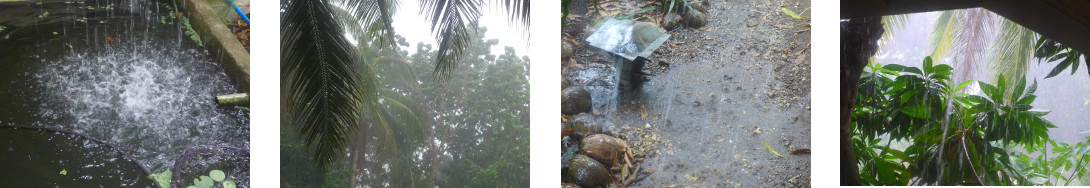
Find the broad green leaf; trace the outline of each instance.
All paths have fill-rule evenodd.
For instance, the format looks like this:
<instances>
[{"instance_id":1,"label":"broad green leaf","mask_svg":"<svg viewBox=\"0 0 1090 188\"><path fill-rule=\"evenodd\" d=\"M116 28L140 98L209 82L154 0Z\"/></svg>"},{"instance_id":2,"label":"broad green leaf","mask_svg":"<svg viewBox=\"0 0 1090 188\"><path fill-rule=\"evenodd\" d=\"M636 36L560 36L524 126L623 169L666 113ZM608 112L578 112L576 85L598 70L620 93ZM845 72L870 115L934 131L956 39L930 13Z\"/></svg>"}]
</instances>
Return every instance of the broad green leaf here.
<instances>
[{"instance_id":1,"label":"broad green leaf","mask_svg":"<svg viewBox=\"0 0 1090 188\"><path fill-rule=\"evenodd\" d=\"M224 183L222 184L224 188L236 188L236 183L232 181L224 181L226 182L222 182Z\"/></svg>"},{"instance_id":2,"label":"broad green leaf","mask_svg":"<svg viewBox=\"0 0 1090 188\"><path fill-rule=\"evenodd\" d=\"M802 19L802 16L799 15L789 9L785 8L781 8L782 11L786 14L794 18L798 19Z\"/></svg>"},{"instance_id":3,"label":"broad green leaf","mask_svg":"<svg viewBox=\"0 0 1090 188\"><path fill-rule=\"evenodd\" d=\"M211 188L214 184L214 182L211 177L207 176L200 176L200 178L194 180L194 185L198 187L199 188Z\"/></svg>"},{"instance_id":4,"label":"broad green leaf","mask_svg":"<svg viewBox=\"0 0 1090 188\"><path fill-rule=\"evenodd\" d=\"M918 68L914 67L908 67L904 69L904 72L907 72L914 73L918 75L924 75L922 71Z\"/></svg>"},{"instance_id":5,"label":"broad green leaf","mask_svg":"<svg viewBox=\"0 0 1090 188\"><path fill-rule=\"evenodd\" d=\"M883 69L890 70L890 71L903 72L907 67L902 65L894 64L888 64L884 66L883 65Z\"/></svg>"},{"instance_id":6,"label":"broad green leaf","mask_svg":"<svg viewBox=\"0 0 1090 188\"><path fill-rule=\"evenodd\" d=\"M209 176L215 181L223 181L225 178L225 174L223 171L219 170L212 170Z\"/></svg>"},{"instance_id":7,"label":"broad green leaf","mask_svg":"<svg viewBox=\"0 0 1090 188\"><path fill-rule=\"evenodd\" d=\"M1034 102L1036 97L1035 95L1032 95L1024 97L1021 100L1017 101L1017 104L1021 104L1028 105L1032 104L1032 102Z\"/></svg>"},{"instance_id":8,"label":"broad green leaf","mask_svg":"<svg viewBox=\"0 0 1090 188\"><path fill-rule=\"evenodd\" d=\"M949 76L952 72L953 68L951 66L944 64L939 64L934 66L934 74L939 74Z\"/></svg>"},{"instance_id":9,"label":"broad green leaf","mask_svg":"<svg viewBox=\"0 0 1090 188\"><path fill-rule=\"evenodd\" d=\"M897 109L901 112L914 118L926 119L930 119L930 115L928 109L923 106L925 105L916 105L905 108Z\"/></svg>"},{"instance_id":10,"label":"broad green leaf","mask_svg":"<svg viewBox=\"0 0 1090 188\"><path fill-rule=\"evenodd\" d=\"M148 175L150 176L148 177L154 180L159 184L161 188L168 188L172 187L170 182L172 178L172 173L169 169L161 173Z\"/></svg>"},{"instance_id":11,"label":"broad green leaf","mask_svg":"<svg viewBox=\"0 0 1090 188\"><path fill-rule=\"evenodd\" d=\"M1006 80L1004 75L1003 74L999 74L998 76L996 88L998 89L997 93L996 93L999 98L993 98L993 100L997 100L996 101L1001 103L1006 100L1002 99L1006 94Z\"/></svg>"},{"instance_id":12,"label":"broad green leaf","mask_svg":"<svg viewBox=\"0 0 1090 188\"><path fill-rule=\"evenodd\" d=\"M1055 76L1059 74L1059 73L1063 71L1070 66L1071 62L1072 61L1063 61L1058 64L1055 67L1046 77L1046 78L1050 78Z\"/></svg>"},{"instance_id":13,"label":"broad green leaf","mask_svg":"<svg viewBox=\"0 0 1090 188\"><path fill-rule=\"evenodd\" d=\"M923 67L923 72L925 75L934 72L933 69L933 64L932 60L930 56L928 56L924 58L922 69Z\"/></svg>"},{"instance_id":14,"label":"broad green leaf","mask_svg":"<svg viewBox=\"0 0 1090 188\"><path fill-rule=\"evenodd\" d=\"M978 82L978 87L979 85L981 89L988 98L997 103L1001 102L1002 101L1002 97L1001 96L1003 95L997 87L983 82Z\"/></svg>"},{"instance_id":15,"label":"broad green leaf","mask_svg":"<svg viewBox=\"0 0 1090 188\"><path fill-rule=\"evenodd\" d=\"M1026 113L1030 115L1037 116L1044 116L1051 112L1049 110L1035 109L1030 109L1032 110L1027 110Z\"/></svg>"},{"instance_id":16,"label":"broad green leaf","mask_svg":"<svg viewBox=\"0 0 1090 188\"><path fill-rule=\"evenodd\" d=\"M972 80L967 80L957 85L950 93L954 93L959 91L963 89L963 88L967 86L971 83L975 81Z\"/></svg>"}]
</instances>

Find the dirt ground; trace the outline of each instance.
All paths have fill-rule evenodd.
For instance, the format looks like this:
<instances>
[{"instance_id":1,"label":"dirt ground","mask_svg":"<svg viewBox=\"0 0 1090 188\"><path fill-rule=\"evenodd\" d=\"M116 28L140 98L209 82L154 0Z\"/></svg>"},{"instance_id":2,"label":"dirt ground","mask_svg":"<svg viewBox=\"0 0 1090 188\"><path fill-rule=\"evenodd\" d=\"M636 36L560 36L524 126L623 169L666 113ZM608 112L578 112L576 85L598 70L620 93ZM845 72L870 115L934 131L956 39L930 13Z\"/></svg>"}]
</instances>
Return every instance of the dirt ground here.
<instances>
[{"instance_id":1,"label":"dirt ground","mask_svg":"<svg viewBox=\"0 0 1090 188\"><path fill-rule=\"evenodd\" d=\"M672 37L650 57L644 71L650 73L649 80L635 91L617 92L611 60L604 53L584 43L595 21L609 15L609 8L635 10L651 1L641 0L601 1L606 10L591 8L576 8L572 11L580 17L565 27L565 38L578 41L582 46L565 66L564 75L572 84L590 89L594 103L594 116L614 134L627 140L636 151L638 164L648 176L631 185L642 187L810 187L811 156L808 152L792 153L795 149L811 148L810 105L810 1L746 0L712 1L709 8L707 26L700 28L682 27L669 32ZM796 19L782 12L781 7L792 10L805 18ZM769 148L782 156L771 153Z\"/></svg>"}]
</instances>

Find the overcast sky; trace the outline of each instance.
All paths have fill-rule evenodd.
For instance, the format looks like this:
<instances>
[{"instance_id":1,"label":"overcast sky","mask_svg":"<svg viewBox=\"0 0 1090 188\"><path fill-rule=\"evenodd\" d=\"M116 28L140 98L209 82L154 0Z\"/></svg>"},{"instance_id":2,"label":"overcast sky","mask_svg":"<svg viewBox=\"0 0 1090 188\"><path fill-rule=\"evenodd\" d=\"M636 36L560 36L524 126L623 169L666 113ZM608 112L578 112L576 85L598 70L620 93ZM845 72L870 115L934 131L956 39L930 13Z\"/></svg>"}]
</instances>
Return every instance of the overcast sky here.
<instances>
[{"instance_id":1,"label":"overcast sky","mask_svg":"<svg viewBox=\"0 0 1090 188\"><path fill-rule=\"evenodd\" d=\"M485 1L482 10L482 15L479 20L481 26L488 29L484 40L493 39L498 39L500 43L491 49L491 52L496 55L502 54L505 46L512 46L518 56L529 56L533 59L532 55L528 54L528 50L527 39L523 37L523 33L514 26L510 25L506 17L506 11L495 8L503 5L491 6L495 1ZM424 16L420 14L420 8L419 1L410 0L408 1L400 1L399 8L395 15L393 26L396 33L404 37L411 46L410 48L403 48L411 53L415 53L417 42L423 42L437 48L436 40L431 31L431 26Z\"/></svg>"}]
</instances>

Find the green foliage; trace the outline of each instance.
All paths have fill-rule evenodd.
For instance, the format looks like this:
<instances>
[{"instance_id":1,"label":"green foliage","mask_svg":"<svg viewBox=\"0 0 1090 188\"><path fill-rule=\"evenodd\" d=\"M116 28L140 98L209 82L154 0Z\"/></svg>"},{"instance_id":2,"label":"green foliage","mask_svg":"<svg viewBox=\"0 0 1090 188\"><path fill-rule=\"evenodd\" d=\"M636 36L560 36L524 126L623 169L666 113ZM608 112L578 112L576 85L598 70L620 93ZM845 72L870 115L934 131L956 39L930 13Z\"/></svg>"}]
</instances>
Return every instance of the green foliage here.
<instances>
[{"instance_id":1,"label":"green foliage","mask_svg":"<svg viewBox=\"0 0 1090 188\"><path fill-rule=\"evenodd\" d=\"M321 168L329 167L344 151L348 146L351 138L358 130L357 126L364 121L358 114L364 111L364 106L376 104L378 100L375 94L377 90L374 85L375 80L366 78L358 72L370 73L369 67L356 66L360 58L344 35L342 27L333 19L330 6L328 1L283 1L286 5L282 18L281 40L282 106L286 124L294 131L298 131L304 138L304 143L316 146L313 161Z\"/></svg>"},{"instance_id":2,"label":"green foliage","mask_svg":"<svg viewBox=\"0 0 1090 188\"><path fill-rule=\"evenodd\" d=\"M215 181L223 181L225 178L225 174L223 171L219 170L214 170L212 171L211 171L209 176Z\"/></svg>"},{"instance_id":3,"label":"green foliage","mask_svg":"<svg viewBox=\"0 0 1090 188\"><path fill-rule=\"evenodd\" d=\"M1082 177L1086 170L1081 168L1082 149L1069 149L1074 147L1083 148L1088 143L1079 143L1075 147L1056 142L1048 138L1048 129L1057 127L1043 117L1048 111L1031 108L1036 96L1037 81L1027 86L1025 78L1009 84L1001 74L994 85L977 81L967 81L954 85L948 77L954 69L944 64L935 65L928 56L920 68L897 65L881 65L874 63L868 65L868 72L862 72L857 104L852 119L854 149L859 161L861 176L865 185L906 185L910 182L920 185L1024 185L1047 184L1050 178L1070 182L1071 178L1063 177L1063 173L1076 169L1070 176ZM1047 152L1042 148L1053 147L1053 159L1041 154L1039 158L1031 158L1016 148L1024 148L1026 153ZM958 92L975 82L982 91L982 96ZM891 145L895 140L899 144Z\"/></svg>"},{"instance_id":4,"label":"green foliage","mask_svg":"<svg viewBox=\"0 0 1090 188\"><path fill-rule=\"evenodd\" d=\"M172 172L169 170L167 170L161 173L148 175L150 176L148 177L154 180L159 184L161 188L167 188L171 187Z\"/></svg>"},{"instance_id":5,"label":"green foliage","mask_svg":"<svg viewBox=\"0 0 1090 188\"><path fill-rule=\"evenodd\" d=\"M236 186L234 181L224 181L227 176L223 171L219 170L211 170L208 176L202 175L197 178L195 178L193 182L195 184L186 187L205 188L210 188L214 186L216 182L223 182L222 185L226 188L232 188ZM171 183L173 176L170 170L163 171L165 172L149 175L148 177L154 180L158 183L161 188L168 188L172 187Z\"/></svg>"},{"instance_id":6,"label":"green foliage","mask_svg":"<svg viewBox=\"0 0 1090 188\"><path fill-rule=\"evenodd\" d=\"M1079 67L1079 62L1080 56L1086 63L1090 63L1084 55L1075 50L1072 49L1049 38L1041 36L1038 40L1035 46L1034 57L1045 62L1051 62L1059 60L1060 61L1046 77L1046 79L1057 75L1070 67L1072 76L1076 72ZM1090 64L1086 65L1090 68Z\"/></svg>"}]
</instances>

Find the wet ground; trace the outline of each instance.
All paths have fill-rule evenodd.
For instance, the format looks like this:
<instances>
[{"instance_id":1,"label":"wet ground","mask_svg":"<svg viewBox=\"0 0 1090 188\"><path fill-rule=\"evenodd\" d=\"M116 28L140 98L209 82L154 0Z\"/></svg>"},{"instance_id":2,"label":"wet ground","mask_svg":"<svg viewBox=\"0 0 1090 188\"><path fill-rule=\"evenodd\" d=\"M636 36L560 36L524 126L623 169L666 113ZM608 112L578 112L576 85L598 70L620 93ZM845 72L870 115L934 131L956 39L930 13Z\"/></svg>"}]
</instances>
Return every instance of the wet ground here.
<instances>
[{"instance_id":1,"label":"wet ground","mask_svg":"<svg viewBox=\"0 0 1090 188\"><path fill-rule=\"evenodd\" d=\"M643 161L638 165L652 174L632 185L648 187L810 187L811 157L809 153L791 154L793 149L810 148L810 35L807 18L795 19L783 13L780 8L787 8L804 16L809 16L809 1L729 0L713 2L708 10L708 24L702 28L681 28L671 31L671 38L651 56L645 71L651 73L648 81L635 91L617 93L610 58L589 46L583 46L565 67L564 76L577 86L583 86L591 91L594 102L594 113L614 134L626 139ZM602 11L576 9L572 10L582 17L571 25L586 27L594 24L584 20L597 20ZM564 31L570 37L582 42L589 33L570 27ZM622 2L620 7L640 7L649 1ZM766 149L766 144L784 157L779 157Z\"/></svg>"}]
</instances>

